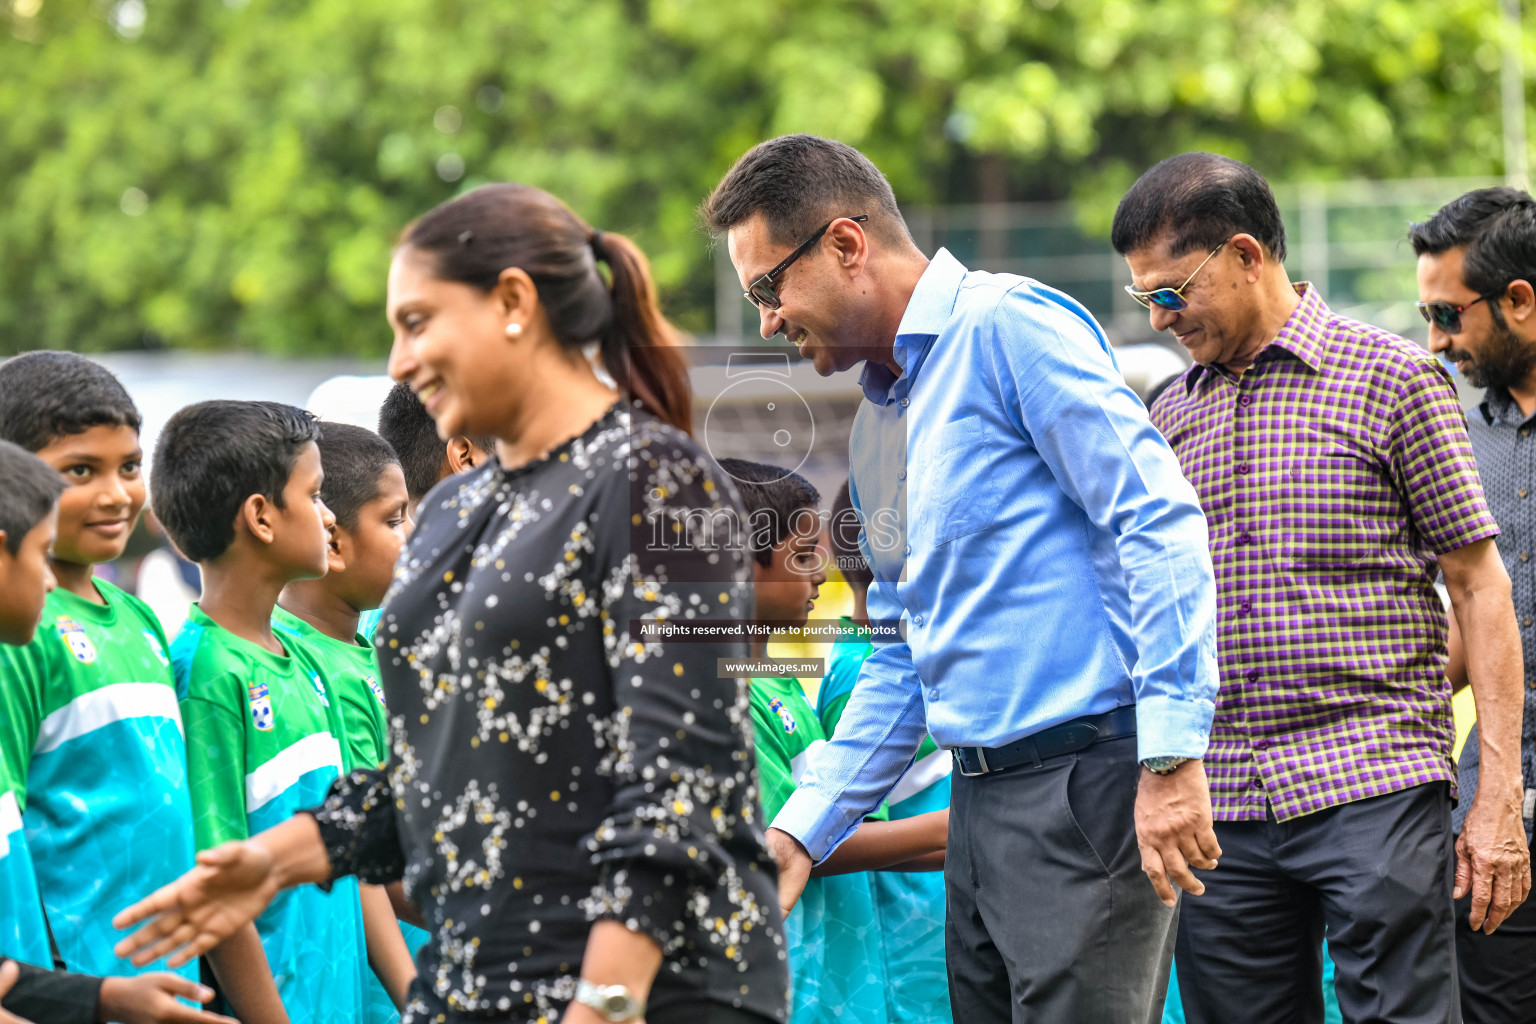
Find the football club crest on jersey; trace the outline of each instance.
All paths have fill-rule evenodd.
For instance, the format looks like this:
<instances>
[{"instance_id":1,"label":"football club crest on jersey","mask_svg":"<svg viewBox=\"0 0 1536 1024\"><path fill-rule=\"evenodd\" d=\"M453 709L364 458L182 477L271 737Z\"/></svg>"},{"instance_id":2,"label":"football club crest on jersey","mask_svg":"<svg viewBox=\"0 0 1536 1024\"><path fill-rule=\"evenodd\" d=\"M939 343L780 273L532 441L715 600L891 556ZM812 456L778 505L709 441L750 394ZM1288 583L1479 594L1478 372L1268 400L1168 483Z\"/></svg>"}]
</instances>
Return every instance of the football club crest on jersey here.
<instances>
[{"instance_id":1,"label":"football club crest on jersey","mask_svg":"<svg viewBox=\"0 0 1536 1024\"><path fill-rule=\"evenodd\" d=\"M152 629L144 629L142 632L147 644L151 650L163 665L170 665L169 659L159 638Z\"/></svg>"},{"instance_id":2,"label":"football club crest on jersey","mask_svg":"<svg viewBox=\"0 0 1536 1024\"><path fill-rule=\"evenodd\" d=\"M83 664L92 664L97 660L98 652L83 626L66 615L57 617L56 628L59 636L63 640L74 657Z\"/></svg>"},{"instance_id":3,"label":"football club crest on jersey","mask_svg":"<svg viewBox=\"0 0 1536 1024\"><path fill-rule=\"evenodd\" d=\"M771 698L769 705L770 709L776 713L780 719L786 734L793 734L797 728L797 724L792 714L779 698Z\"/></svg>"},{"instance_id":4,"label":"football club crest on jersey","mask_svg":"<svg viewBox=\"0 0 1536 1024\"><path fill-rule=\"evenodd\" d=\"M365 677L365 683L381 705L387 707L385 696L378 681L374 675L369 675Z\"/></svg>"},{"instance_id":5,"label":"football club crest on jersey","mask_svg":"<svg viewBox=\"0 0 1536 1024\"><path fill-rule=\"evenodd\" d=\"M259 731L270 731L274 728L275 716L271 702L267 685L261 683L253 682L248 685L249 706L254 726Z\"/></svg>"},{"instance_id":6,"label":"football club crest on jersey","mask_svg":"<svg viewBox=\"0 0 1536 1024\"><path fill-rule=\"evenodd\" d=\"M329 702L324 685L320 677L317 673L311 673L311 681L317 695L324 706L329 707Z\"/></svg>"}]
</instances>

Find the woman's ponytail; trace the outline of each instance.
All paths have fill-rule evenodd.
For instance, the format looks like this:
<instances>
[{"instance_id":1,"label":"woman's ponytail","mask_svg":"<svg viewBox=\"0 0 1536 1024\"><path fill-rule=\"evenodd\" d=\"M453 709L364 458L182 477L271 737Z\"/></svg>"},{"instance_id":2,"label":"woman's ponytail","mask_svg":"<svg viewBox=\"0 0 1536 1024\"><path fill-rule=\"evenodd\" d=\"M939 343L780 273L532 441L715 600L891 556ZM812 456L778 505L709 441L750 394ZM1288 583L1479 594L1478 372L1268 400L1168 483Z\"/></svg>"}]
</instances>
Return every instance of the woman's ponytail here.
<instances>
[{"instance_id":1,"label":"woman's ponytail","mask_svg":"<svg viewBox=\"0 0 1536 1024\"><path fill-rule=\"evenodd\" d=\"M625 236L595 231L592 240L594 255L610 268L613 321L600 340L604 365L626 393L661 420L687 433L692 433L692 412L688 365L677 334L661 312L647 262L639 248Z\"/></svg>"},{"instance_id":2,"label":"woman's ponytail","mask_svg":"<svg viewBox=\"0 0 1536 1024\"><path fill-rule=\"evenodd\" d=\"M635 244L623 236L594 231L553 195L531 186L508 183L482 186L435 208L406 229L402 243L434 256L438 276L488 291L495 288L504 269L517 266L529 274L558 342L575 349L597 339L605 368L625 395L668 424L691 434L691 392L687 361L677 333L662 315L646 259ZM609 267L609 281L598 268L603 262Z\"/></svg>"}]
</instances>

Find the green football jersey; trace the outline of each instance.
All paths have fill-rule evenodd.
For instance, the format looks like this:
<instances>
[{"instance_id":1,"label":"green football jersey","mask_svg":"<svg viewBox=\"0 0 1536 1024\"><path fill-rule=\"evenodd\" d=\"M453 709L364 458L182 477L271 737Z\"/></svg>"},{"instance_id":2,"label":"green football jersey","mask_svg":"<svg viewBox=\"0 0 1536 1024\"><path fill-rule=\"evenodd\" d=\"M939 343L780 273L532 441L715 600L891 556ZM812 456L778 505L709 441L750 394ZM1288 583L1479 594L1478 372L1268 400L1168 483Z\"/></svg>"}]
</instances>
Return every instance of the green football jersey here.
<instances>
[{"instance_id":1,"label":"green football jersey","mask_svg":"<svg viewBox=\"0 0 1536 1024\"><path fill-rule=\"evenodd\" d=\"M359 634L354 643L345 643L330 636L281 607L276 607L272 617L272 625L286 643L289 636L300 642L317 663L334 696L339 700L341 716L345 732L349 766L360 768L381 768L388 759L388 723L383 692L380 686L374 647Z\"/></svg>"},{"instance_id":2,"label":"green football jersey","mask_svg":"<svg viewBox=\"0 0 1536 1024\"><path fill-rule=\"evenodd\" d=\"M225 630L194 605L171 650L185 729L197 848L249 837L323 801L331 783L346 769L345 736L339 710L321 671L301 643L284 643L288 656L276 655ZM360 1024L367 1020L362 982L366 954L356 880L343 878L327 893L313 885L281 892L255 922L282 1000L294 1024Z\"/></svg>"},{"instance_id":3,"label":"green football jersey","mask_svg":"<svg viewBox=\"0 0 1536 1024\"><path fill-rule=\"evenodd\" d=\"M802 896L786 920L785 932L792 980L791 1024L828 1024L851 1021L863 1024L885 1024L888 1020L886 1005L887 980L871 873L859 872L810 879ZM750 683L750 703L765 825L770 824L796 787L817 750L827 742L824 731L797 678L753 678ZM884 807L870 817L884 819Z\"/></svg>"},{"instance_id":4,"label":"green football jersey","mask_svg":"<svg viewBox=\"0 0 1536 1024\"><path fill-rule=\"evenodd\" d=\"M53 967L46 922L44 917L31 856L27 844L17 794L21 784L7 777L6 761L0 757L0 955L46 969Z\"/></svg>"},{"instance_id":5,"label":"green football jersey","mask_svg":"<svg viewBox=\"0 0 1536 1024\"><path fill-rule=\"evenodd\" d=\"M39 630L27 646L0 648L0 747L22 816L38 889L59 954L68 970L105 976L166 969L162 961L141 969L114 955L113 946L122 937L109 923L118 911L173 881L193 866L192 817L181 720L163 632L149 606L109 583L96 580L100 604L59 588L47 597ZM196 963L181 968L184 977L198 978Z\"/></svg>"},{"instance_id":6,"label":"green football jersey","mask_svg":"<svg viewBox=\"0 0 1536 1024\"><path fill-rule=\"evenodd\" d=\"M359 633L354 644L340 641L279 606L273 612L272 625L287 646L290 640L303 647L318 665L340 707L345 732L349 766L365 768L383 767L388 759L388 724L383 692L380 687L374 647ZM363 983L366 991L369 1024L393 1024L400 1018L386 990L365 962ZM427 937L427 932L401 921L400 929L413 956Z\"/></svg>"}]
</instances>

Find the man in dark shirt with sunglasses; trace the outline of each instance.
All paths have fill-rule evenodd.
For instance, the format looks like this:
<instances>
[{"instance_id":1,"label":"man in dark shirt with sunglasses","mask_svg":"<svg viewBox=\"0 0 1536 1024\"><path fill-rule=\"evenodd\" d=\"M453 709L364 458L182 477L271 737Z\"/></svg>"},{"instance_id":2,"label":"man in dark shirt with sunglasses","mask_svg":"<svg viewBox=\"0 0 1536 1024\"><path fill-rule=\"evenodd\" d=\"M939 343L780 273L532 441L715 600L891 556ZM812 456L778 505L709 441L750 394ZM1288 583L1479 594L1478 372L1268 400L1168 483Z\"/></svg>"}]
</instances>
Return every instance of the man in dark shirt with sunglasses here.
<instances>
[{"instance_id":1,"label":"man in dark shirt with sunglasses","mask_svg":"<svg viewBox=\"0 0 1536 1024\"><path fill-rule=\"evenodd\" d=\"M1443 1024L1457 1020L1454 897L1471 892L1462 917L1490 932L1524 900L1530 885L1529 857L1520 821L1520 649L1507 575L1492 539L1499 533L1477 478L1464 416L1446 369L1419 345L1331 312L1311 284L1292 284L1284 269L1285 231L1271 189L1251 167L1225 157L1193 152L1164 161L1139 178L1117 209L1111 240L1132 271L1132 295L1150 310L1152 328L1172 332L1196 362L1155 401L1151 418L1170 441L1207 514L1217 587L1219 689L1207 763L1220 867L1197 872L1207 893L1183 904L1174 961L1189 1024L1322 1022L1321 942L1325 929L1344 1019ZM1483 780L1456 844L1451 823L1455 773L1445 611L1433 586L1442 571L1468 652L1473 690L1484 725Z\"/></svg>"},{"instance_id":2,"label":"man in dark shirt with sunglasses","mask_svg":"<svg viewBox=\"0 0 1536 1024\"><path fill-rule=\"evenodd\" d=\"M1511 187L1472 191L1445 206L1426 222L1410 226L1409 236L1418 257L1419 308L1430 325L1430 349L1453 362L1472 385L1488 389L1480 406L1469 416L1468 429L1484 491L1500 530L1498 548L1512 581L1514 604L1522 641L1525 686L1524 717L1519 755L1524 795L1522 810L1528 842L1536 803L1536 575L1536 497L1536 337L1536 203L1529 194ZM1472 895L1462 895L1457 915L1457 958L1465 1024L1536 1020L1536 900L1523 904L1491 935L1471 928L1467 915ZM1460 803L1453 816L1453 828L1465 843L1467 811L1479 789L1484 762L1506 763L1517 755L1509 749L1490 756L1489 745L1475 728L1464 747L1459 764ZM1452 629L1448 675L1457 689L1468 684L1466 649Z\"/></svg>"}]
</instances>

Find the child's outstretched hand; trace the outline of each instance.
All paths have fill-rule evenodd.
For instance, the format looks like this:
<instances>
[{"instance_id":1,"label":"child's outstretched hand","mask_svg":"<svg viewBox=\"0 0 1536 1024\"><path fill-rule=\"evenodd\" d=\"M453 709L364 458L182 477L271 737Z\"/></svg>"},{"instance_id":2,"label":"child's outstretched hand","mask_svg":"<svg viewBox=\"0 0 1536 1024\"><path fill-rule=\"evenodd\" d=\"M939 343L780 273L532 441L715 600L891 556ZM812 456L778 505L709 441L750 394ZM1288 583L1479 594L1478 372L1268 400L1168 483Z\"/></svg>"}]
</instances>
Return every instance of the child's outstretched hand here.
<instances>
[{"instance_id":1,"label":"child's outstretched hand","mask_svg":"<svg viewBox=\"0 0 1536 1024\"><path fill-rule=\"evenodd\" d=\"M12 960L6 960L0 967L0 1000L4 997L15 983L19 974L19 968L16 962ZM0 1008L0 1024L29 1024L31 1023Z\"/></svg>"},{"instance_id":2,"label":"child's outstretched hand","mask_svg":"<svg viewBox=\"0 0 1536 1024\"><path fill-rule=\"evenodd\" d=\"M113 951L120 957L130 957L138 967L167 956L169 967L180 966L207 952L260 914L279 890L270 853L262 845L248 840L223 844L198 853L195 868L117 915L112 922L119 930L147 921L139 930L118 943Z\"/></svg>"},{"instance_id":3,"label":"child's outstretched hand","mask_svg":"<svg viewBox=\"0 0 1536 1024\"><path fill-rule=\"evenodd\" d=\"M99 997L97 1020L114 1024L239 1024L231 1018L186 1005L179 1001L177 997L203 1002L213 999L214 991L172 973L152 973L135 977L110 977L103 979Z\"/></svg>"}]
</instances>

